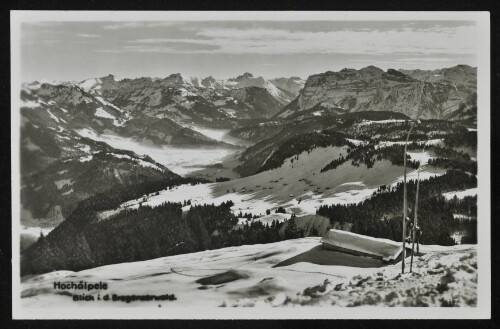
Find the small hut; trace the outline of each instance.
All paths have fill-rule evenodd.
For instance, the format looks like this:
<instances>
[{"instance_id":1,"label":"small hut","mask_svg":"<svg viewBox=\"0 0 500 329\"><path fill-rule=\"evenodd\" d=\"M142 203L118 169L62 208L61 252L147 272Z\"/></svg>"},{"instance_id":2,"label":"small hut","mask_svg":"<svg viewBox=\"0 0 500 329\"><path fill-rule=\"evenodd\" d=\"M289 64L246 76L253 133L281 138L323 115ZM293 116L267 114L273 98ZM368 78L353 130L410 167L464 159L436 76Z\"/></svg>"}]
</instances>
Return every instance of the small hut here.
<instances>
[{"instance_id":1,"label":"small hut","mask_svg":"<svg viewBox=\"0 0 500 329\"><path fill-rule=\"evenodd\" d=\"M340 230L330 229L332 230L327 231L321 240L323 250L336 251L358 256L370 257L385 262L395 263L401 260L402 254L402 247L401 243L386 239L376 238L358 234ZM407 250L412 251L408 247Z\"/></svg>"}]
</instances>

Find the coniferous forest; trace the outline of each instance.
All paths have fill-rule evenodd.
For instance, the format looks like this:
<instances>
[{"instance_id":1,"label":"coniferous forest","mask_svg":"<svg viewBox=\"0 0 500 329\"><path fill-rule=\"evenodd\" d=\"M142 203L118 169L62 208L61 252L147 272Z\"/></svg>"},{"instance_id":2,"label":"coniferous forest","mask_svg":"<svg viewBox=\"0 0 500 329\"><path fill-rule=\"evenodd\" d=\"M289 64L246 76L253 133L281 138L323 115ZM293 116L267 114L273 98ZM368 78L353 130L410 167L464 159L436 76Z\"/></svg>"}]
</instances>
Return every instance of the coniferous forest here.
<instances>
[{"instance_id":1,"label":"coniferous forest","mask_svg":"<svg viewBox=\"0 0 500 329\"><path fill-rule=\"evenodd\" d=\"M107 219L99 220L96 211L114 207L133 192L124 192L111 197L109 193L91 198L81 203L76 211L47 237L41 237L38 243L29 248L23 256L23 274L38 273L60 269L77 270L109 264L142 260L165 256L246 244L267 243L304 236L296 226L296 221L290 220L282 235L280 231L284 224L274 221L268 225L257 221L246 223L242 228L234 229L239 219L229 210L233 204L230 200L219 205L201 205L193 206L183 214L181 203L165 203L157 207L141 206L136 209L123 211ZM454 219L453 214L458 211L476 215L475 198L456 199L446 200L440 193L475 187L477 183L476 177L456 170L449 170L446 174L420 183L420 206L418 212L419 226L424 228L420 243L427 244L454 245L450 235L455 230L466 230L465 242L472 243L477 239L474 232L475 220L463 221ZM370 199L355 205L333 205L320 207L316 214L328 217L331 222L351 223L351 232L401 241L401 228L402 182L395 187L381 186ZM409 217L413 218L416 182L408 182ZM132 194L139 195L148 189L144 187Z\"/></svg>"},{"instance_id":2,"label":"coniferous forest","mask_svg":"<svg viewBox=\"0 0 500 329\"><path fill-rule=\"evenodd\" d=\"M216 206L208 204L193 206L183 214L181 203L164 203L158 207L140 206L136 209L123 211L105 220L99 220L96 210L113 204L116 199L95 197L82 202L71 216L46 237L41 236L38 242L23 253L22 274L41 273L60 269L78 270L115 263L143 260L165 256L245 244L268 243L301 236L300 232L288 230L284 235L279 233L283 224L275 221L267 225L257 222L247 223L242 228L234 229L239 219L229 210L233 203L229 201Z\"/></svg>"},{"instance_id":3,"label":"coniferous forest","mask_svg":"<svg viewBox=\"0 0 500 329\"><path fill-rule=\"evenodd\" d=\"M451 245L455 244L450 235L462 225L459 221L454 219L453 214L469 206L467 210L476 216L476 208L471 206L475 204L472 199L468 198L461 202L454 200L448 201L440 194L449 191L459 190L476 187L477 183L476 177L456 170L450 170L444 175L420 182L419 193L418 224L423 230L420 243L429 244ZM317 214L322 215L329 218L331 222L352 223L351 232L398 241L402 240L402 223L403 183L398 183L396 187L381 186L374 194L372 198L355 205L337 205L323 206L318 209ZM414 208L416 192L416 181L409 181L407 185L408 205L408 217L414 219Z\"/></svg>"},{"instance_id":4,"label":"coniferous forest","mask_svg":"<svg viewBox=\"0 0 500 329\"><path fill-rule=\"evenodd\" d=\"M266 224L259 221L256 214L240 212L239 217L232 213L233 201L229 200L219 205L210 204L194 205L189 199L181 203L165 202L159 206L149 207L141 202L163 190L186 184L194 185L208 183L209 179L170 177L166 179L150 180L130 186L114 186L104 192L95 194L80 202L69 216L47 236L41 236L37 242L22 253L22 274L41 273L56 270L80 270L110 264L143 260L166 256L241 245L268 243L318 234L315 228L306 232L298 226L300 219L290 214L294 219L279 223L278 219ZM471 197L446 199L442 194L477 187L477 164L471 151L477 147L477 133L452 126L446 121L428 122L418 126L407 151L422 152L426 132L443 130L446 134L440 145L427 145L425 150L433 155L426 166L445 169L447 173L420 182L418 219L422 232L420 242L425 244L454 245L452 234L462 232L462 243L477 243L477 197ZM361 138L366 134L383 134L400 139L408 126L408 122L387 126L359 126L355 132L345 123L354 120L361 121L357 116L345 116L345 121L339 125L339 131L325 130L296 135L283 142L257 171L262 172L280 167L287 158L298 159L299 155L318 147L339 146L346 150L320 170L334 174L340 164L348 162L353 166L371 168L376 161L388 160L394 165L403 166L404 145L395 144L379 147L379 139L370 139L354 144L350 138ZM354 233L400 241L402 237L402 222L403 184L381 185L372 196L359 204L335 205L325 204L318 208L316 213L329 219L331 227L347 227ZM414 219L416 181L409 180L408 185L408 217ZM120 209L120 204L130 200L137 200L138 208ZM409 168L418 169L421 163L408 155L406 161ZM214 176L217 183L230 182L229 178ZM272 210L277 213L288 213L282 206ZM99 213L109 211L115 214L102 218ZM238 218L247 218L243 225ZM269 208L265 213L272 214Z\"/></svg>"}]
</instances>

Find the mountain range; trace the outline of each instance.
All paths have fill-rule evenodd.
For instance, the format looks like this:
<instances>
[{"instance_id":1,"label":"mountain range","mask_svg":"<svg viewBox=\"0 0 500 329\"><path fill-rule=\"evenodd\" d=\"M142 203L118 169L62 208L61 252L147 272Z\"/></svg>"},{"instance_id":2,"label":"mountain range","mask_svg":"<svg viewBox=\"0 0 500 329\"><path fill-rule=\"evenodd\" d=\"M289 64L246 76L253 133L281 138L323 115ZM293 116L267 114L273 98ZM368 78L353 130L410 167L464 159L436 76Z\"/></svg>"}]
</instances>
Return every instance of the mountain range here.
<instances>
[{"instance_id":1,"label":"mountain range","mask_svg":"<svg viewBox=\"0 0 500 329\"><path fill-rule=\"evenodd\" d=\"M133 182L175 179L179 177L164 167L159 170L151 169L162 165L129 151L126 158L113 155L121 152L95 137L105 133L156 146L219 148L237 148L196 131L195 127L230 130L230 135L255 144L240 154L237 172L243 176L251 175L266 168L266 163L278 149L287 149L288 139L326 129L342 129L345 120L358 113L354 120L366 120L374 110L378 112L377 120L416 118L431 119L474 120L477 115L476 96L477 69L463 65L449 68L431 71L415 70L382 70L372 65L359 70L349 69L312 75L305 80L298 77L267 79L246 72L234 78L226 79L186 77L179 73L162 78L117 79L113 75L76 82L34 82L23 84L21 91L21 148L22 196L27 218L52 218L54 209L67 215L81 199L100 191L95 187L105 180L108 187L125 186ZM83 173L102 172L106 175L79 176ZM64 182L68 183L60 186L51 181ZM149 169L144 169L144 163L148 163ZM118 174L111 168L120 168ZM92 159L84 162L75 159Z\"/></svg>"},{"instance_id":2,"label":"mountain range","mask_svg":"<svg viewBox=\"0 0 500 329\"><path fill-rule=\"evenodd\" d=\"M413 118L434 119L445 119L454 117L454 113L465 106L471 107L476 106L468 100L476 93L477 69L464 65L460 65L451 68L432 71L410 70L383 70L374 66L369 66L359 70L351 69L344 69L338 72L328 72L312 75L308 78L298 97L285 107L276 117L281 118L294 117L317 107L321 110L326 111L330 110L347 112L370 111L390 111L399 112ZM316 111L312 113L322 113Z\"/></svg>"},{"instance_id":3,"label":"mountain range","mask_svg":"<svg viewBox=\"0 0 500 329\"><path fill-rule=\"evenodd\" d=\"M171 287L179 305L251 306L270 302L272 306L303 305L476 306L476 247L452 245L477 243L477 69L463 65L439 70L385 70L372 66L311 75L305 80L294 76L268 79L247 72L230 79L186 77L178 73L159 78L118 79L112 75L75 82L32 82L21 86L20 268L23 304L40 306L44 299L51 303L67 303L75 291L56 289L55 282L89 280L112 282L111 292L135 294L138 286L155 291L157 283ZM365 241L402 241L402 205L408 203L408 217L417 219L421 231L412 273L400 275L401 264L391 265L379 258L374 246L366 258ZM321 237L332 229L363 235L335 251L325 250ZM84 294L99 298L97 291ZM334 278L335 282L325 281L324 275Z\"/></svg>"},{"instance_id":4,"label":"mountain range","mask_svg":"<svg viewBox=\"0 0 500 329\"><path fill-rule=\"evenodd\" d=\"M138 138L159 139L160 144L181 144L202 142L203 137L188 131L186 139L195 138L191 141L173 137L190 123L215 128L237 128L243 126L239 120L281 118L331 114L336 115L349 112L370 111L388 111L399 112L411 117L440 119L455 118L455 112L464 112L464 107L473 107L476 90L477 69L464 65L432 71L412 70L383 70L373 66L360 69L344 69L338 72L327 72L309 76L306 81L296 77L269 79L256 77L247 72L239 76L225 80L208 77L204 78L186 77L178 73L164 78L115 79L113 75L76 82L50 83L33 82L23 85L21 97L23 101L22 107L47 109L53 115L47 114L47 118L61 117L63 122L86 127L101 132L107 129L122 135L135 136L138 132L132 126L141 129L151 123L150 118L165 120L162 124L170 127L159 131L144 132Z\"/></svg>"}]
</instances>

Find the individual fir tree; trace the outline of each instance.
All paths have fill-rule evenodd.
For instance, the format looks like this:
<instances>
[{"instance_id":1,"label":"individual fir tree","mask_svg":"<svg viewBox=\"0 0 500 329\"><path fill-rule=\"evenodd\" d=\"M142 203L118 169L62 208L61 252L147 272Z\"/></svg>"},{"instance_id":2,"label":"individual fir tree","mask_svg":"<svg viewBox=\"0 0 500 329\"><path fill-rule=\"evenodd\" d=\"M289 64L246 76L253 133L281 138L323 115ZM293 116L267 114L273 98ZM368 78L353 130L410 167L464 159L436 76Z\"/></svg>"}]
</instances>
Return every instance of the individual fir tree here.
<instances>
[{"instance_id":1,"label":"individual fir tree","mask_svg":"<svg viewBox=\"0 0 500 329\"><path fill-rule=\"evenodd\" d=\"M320 236L319 232L318 231L317 227L313 226L311 230L310 231L309 236Z\"/></svg>"},{"instance_id":2,"label":"individual fir tree","mask_svg":"<svg viewBox=\"0 0 500 329\"><path fill-rule=\"evenodd\" d=\"M301 237L301 231L298 229L295 218L291 218L288 222L288 224L284 231L285 239L295 239Z\"/></svg>"},{"instance_id":3,"label":"individual fir tree","mask_svg":"<svg viewBox=\"0 0 500 329\"><path fill-rule=\"evenodd\" d=\"M38 242L40 242L44 240L45 238L45 234L44 236L43 231L40 231L40 235L38 239Z\"/></svg>"}]
</instances>

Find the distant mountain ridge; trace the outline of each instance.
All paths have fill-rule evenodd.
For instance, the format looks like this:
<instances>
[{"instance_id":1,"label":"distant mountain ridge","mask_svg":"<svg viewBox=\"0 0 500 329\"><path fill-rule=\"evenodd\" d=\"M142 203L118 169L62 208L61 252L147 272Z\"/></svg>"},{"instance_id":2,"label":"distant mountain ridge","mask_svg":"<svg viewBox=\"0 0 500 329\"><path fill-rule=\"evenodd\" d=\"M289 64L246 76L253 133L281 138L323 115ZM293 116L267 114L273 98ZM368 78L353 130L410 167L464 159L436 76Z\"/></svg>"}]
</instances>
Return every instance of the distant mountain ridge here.
<instances>
[{"instance_id":1,"label":"distant mountain ridge","mask_svg":"<svg viewBox=\"0 0 500 329\"><path fill-rule=\"evenodd\" d=\"M141 143L150 143L161 146L167 145L181 147L234 147L206 136L190 127L196 126L227 129L241 127L239 120L259 120L271 117L279 112L295 95L280 89L267 80L261 77L254 78L252 74L245 73L233 79L219 80L212 77L200 78L186 77L179 73L162 78L119 79L112 75L75 82L58 82L34 81L22 85L20 110L22 123L21 130L21 164L24 175L40 171L56 160L76 156L85 156L110 149L108 145L93 140L92 135L110 134L133 139Z\"/></svg>"},{"instance_id":2,"label":"distant mountain ridge","mask_svg":"<svg viewBox=\"0 0 500 329\"><path fill-rule=\"evenodd\" d=\"M399 70L389 69L385 71L374 66L369 66L358 70L346 68L338 72L329 71L309 76L299 95L278 114L275 118L287 118L295 116L320 104L324 107L336 108L345 112L370 111L393 111L402 113L413 118L440 119L454 118L454 112L465 106L472 106L469 99L476 91L477 69L464 65L459 65L455 67L431 71L413 70Z\"/></svg>"},{"instance_id":3,"label":"distant mountain ridge","mask_svg":"<svg viewBox=\"0 0 500 329\"><path fill-rule=\"evenodd\" d=\"M105 151L101 151L88 155L71 157L55 161L46 168L32 175L23 176L23 186L21 190L21 201L23 208L23 215L21 219L23 225L41 225L50 227L57 225L69 215L80 201L92 195L102 192L111 188L130 187L146 182L170 181L174 179L180 179L180 177L147 156L138 156L132 152L109 148Z\"/></svg>"},{"instance_id":4,"label":"distant mountain ridge","mask_svg":"<svg viewBox=\"0 0 500 329\"><path fill-rule=\"evenodd\" d=\"M202 79L195 77L186 77L179 73L175 73L163 78L116 79L112 74L105 77L88 79L80 82L69 82L41 83L37 81L23 85L23 91L33 97L29 101L38 102L37 98L46 102L50 100L65 105L71 104L77 107L83 100L88 104L92 103L91 98L97 98L97 103L103 103L111 106L111 111L118 110L130 116L141 114L169 119L179 124L186 123L196 123L208 126L218 126L222 125L231 126L230 122L220 123L224 119L250 119L271 117L297 96L300 86L300 78L290 78L288 82L281 81L287 78L275 79L280 81L283 89L277 86L278 82L274 83L261 77L254 77L249 73L245 73L235 78L224 80L216 79L211 76ZM251 87L262 88L262 92L255 88L247 89ZM232 92L242 89L246 92ZM246 97L252 93L254 97Z\"/></svg>"},{"instance_id":5,"label":"distant mountain ridge","mask_svg":"<svg viewBox=\"0 0 500 329\"><path fill-rule=\"evenodd\" d=\"M298 77L265 79L246 72L234 78L224 79L189 77L176 73L163 78L116 79L113 75L76 82L33 82L22 85L21 94L21 112L22 164L24 172L35 172L61 157L84 155L103 150L102 146L86 139L79 132L86 129L98 134L109 133L157 145L188 146L231 147L190 128L194 125L218 129L241 129L242 135L248 126L267 121L298 120L315 117L320 120L324 117L364 111L389 111L398 112L413 118L431 119L474 120L477 116L477 69L464 65L458 65L454 67L435 70L383 70L374 66L368 66L359 70L349 69L312 75L305 81Z\"/></svg>"}]
</instances>

